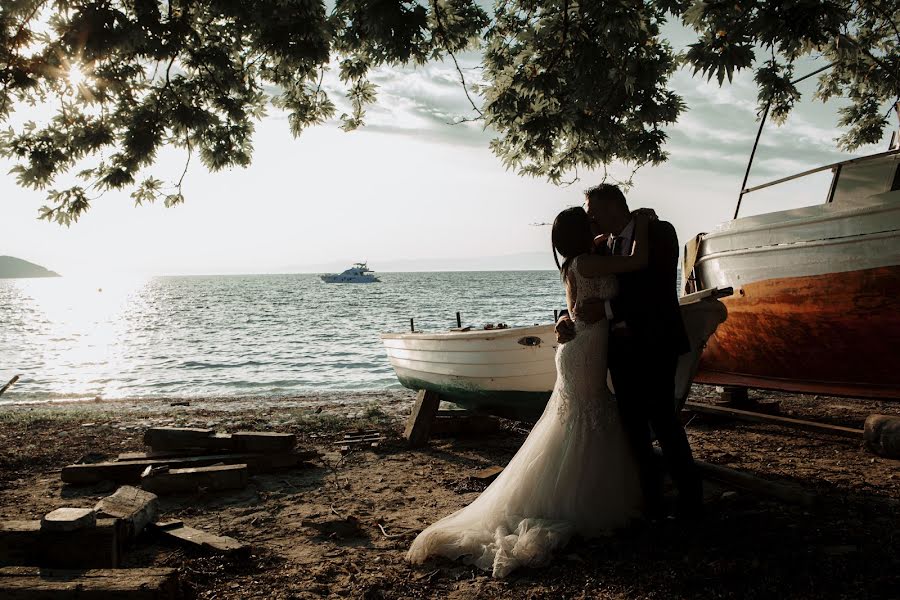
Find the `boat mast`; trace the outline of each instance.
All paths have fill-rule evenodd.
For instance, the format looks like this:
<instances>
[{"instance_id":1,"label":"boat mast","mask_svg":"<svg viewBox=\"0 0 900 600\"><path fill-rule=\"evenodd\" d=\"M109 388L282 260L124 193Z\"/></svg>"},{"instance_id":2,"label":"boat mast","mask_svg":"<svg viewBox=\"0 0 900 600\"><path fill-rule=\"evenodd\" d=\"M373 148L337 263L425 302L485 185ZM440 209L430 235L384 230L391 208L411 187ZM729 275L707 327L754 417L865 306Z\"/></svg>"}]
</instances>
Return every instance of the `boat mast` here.
<instances>
[{"instance_id":1,"label":"boat mast","mask_svg":"<svg viewBox=\"0 0 900 600\"><path fill-rule=\"evenodd\" d=\"M740 192L733 218L737 220L743 196L749 191L746 186L763 128L765 124L769 110L771 106L771 101L768 101L762 113L759 126L742 183ZM791 86L799 83L834 66L837 62L833 62L790 82Z\"/></svg>"}]
</instances>

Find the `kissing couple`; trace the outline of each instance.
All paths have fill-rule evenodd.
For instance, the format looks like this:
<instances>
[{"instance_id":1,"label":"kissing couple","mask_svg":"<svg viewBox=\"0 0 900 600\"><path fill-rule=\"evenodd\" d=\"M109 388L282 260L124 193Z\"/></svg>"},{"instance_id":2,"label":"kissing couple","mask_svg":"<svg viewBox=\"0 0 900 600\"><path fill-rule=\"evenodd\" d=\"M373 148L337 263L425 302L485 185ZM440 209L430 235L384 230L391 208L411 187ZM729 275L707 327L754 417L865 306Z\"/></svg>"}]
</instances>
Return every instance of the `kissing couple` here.
<instances>
[{"instance_id":1,"label":"kissing couple","mask_svg":"<svg viewBox=\"0 0 900 600\"><path fill-rule=\"evenodd\" d=\"M419 534L406 555L409 561L422 564L430 555L461 559L502 578L518 567L544 565L575 534L585 537L605 536L643 516L654 521L666 517L660 474L652 445L653 434L659 441L667 468L679 491L677 516L698 514L702 501L702 489L686 434L677 418L674 394L677 357L690 350L676 295L676 270L680 247L672 224L658 220L652 210L630 211L622 191L614 185L602 184L586 191L585 206L566 209L555 218L552 231L552 246L564 259L559 266L569 310L557 321L556 384L544 412L515 456L495 481L470 505L438 521Z\"/></svg>"}]
</instances>

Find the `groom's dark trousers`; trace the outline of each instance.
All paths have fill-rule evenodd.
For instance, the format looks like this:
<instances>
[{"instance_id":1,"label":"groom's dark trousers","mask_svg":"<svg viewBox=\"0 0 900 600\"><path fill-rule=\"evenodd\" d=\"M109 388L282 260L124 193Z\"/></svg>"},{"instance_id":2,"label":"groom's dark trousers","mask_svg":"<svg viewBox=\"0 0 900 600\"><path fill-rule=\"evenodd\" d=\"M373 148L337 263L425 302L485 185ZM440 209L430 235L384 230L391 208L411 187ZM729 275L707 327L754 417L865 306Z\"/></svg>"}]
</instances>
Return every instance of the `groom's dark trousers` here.
<instances>
[{"instance_id":1,"label":"groom's dark trousers","mask_svg":"<svg viewBox=\"0 0 900 600\"><path fill-rule=\"evenodd\" d=\"M620 293L612 303L614 319L611 325L609 348L609 367L623 424L637 460L648 513L659 515L662 511L662 489L650 433L651 426L662 449L665 464L679 492L679 503L686 509L698 507L702 501L702 489L687 437L676 413L674 397L675 375L678 357L690 349L679 307L676 289L676 275L679 246L674 228L668 222L652 221L649 228L649 264L646 270L619 275Z\"/></svg>"}]
</instances>

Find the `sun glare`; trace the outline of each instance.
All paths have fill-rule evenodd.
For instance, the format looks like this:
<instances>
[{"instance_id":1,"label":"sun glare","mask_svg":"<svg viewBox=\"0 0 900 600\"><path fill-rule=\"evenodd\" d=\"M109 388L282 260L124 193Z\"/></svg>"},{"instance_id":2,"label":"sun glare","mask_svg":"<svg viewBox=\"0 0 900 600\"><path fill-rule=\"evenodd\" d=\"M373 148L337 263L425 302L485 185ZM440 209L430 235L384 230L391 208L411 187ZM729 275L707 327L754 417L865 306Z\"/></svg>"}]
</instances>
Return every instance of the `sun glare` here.
<instances>
[{"instance_id":1,"label":"sun glare","mask_svg":"<svg viewBox=\"0 0 900 600\"><path fill-rule=\"evenodd\" d=\"M76 65L72 65L68 72L68 79L70 83L73 87L77 87L84 83L86 77L82 70Z\"/></svg>"}]
</instances>

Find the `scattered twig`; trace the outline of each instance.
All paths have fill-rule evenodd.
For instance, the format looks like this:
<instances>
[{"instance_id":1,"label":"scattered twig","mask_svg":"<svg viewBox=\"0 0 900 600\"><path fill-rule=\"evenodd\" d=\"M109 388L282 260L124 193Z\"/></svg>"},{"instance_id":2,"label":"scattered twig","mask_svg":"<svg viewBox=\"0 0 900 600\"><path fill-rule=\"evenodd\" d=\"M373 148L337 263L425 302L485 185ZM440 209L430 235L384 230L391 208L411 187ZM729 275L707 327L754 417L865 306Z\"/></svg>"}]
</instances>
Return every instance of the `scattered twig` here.
<instances>
[{"instance_id":1,"label":"scattered twig","mask_svg":"<svg viewBox=\"0 0 900 600\"><path fill-rule=\"evenodd\" d=\"M2 388L0 388L0 395L1 395L5 392L20 379L20 375L15 375Z\"/></svg>"},{"instance_id":2,"label":"scattered twig","mask_svg":"<svg viewBox=\"0 0 900 600\"><path fill-rule=\"evenodd\" d=\"M377 523L377 525L384 537L391 539L392 538L402 537L403 534L388 534L384 528L381 524L382 523Z\"/></svg>"}]
</instances>

